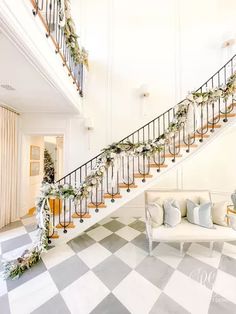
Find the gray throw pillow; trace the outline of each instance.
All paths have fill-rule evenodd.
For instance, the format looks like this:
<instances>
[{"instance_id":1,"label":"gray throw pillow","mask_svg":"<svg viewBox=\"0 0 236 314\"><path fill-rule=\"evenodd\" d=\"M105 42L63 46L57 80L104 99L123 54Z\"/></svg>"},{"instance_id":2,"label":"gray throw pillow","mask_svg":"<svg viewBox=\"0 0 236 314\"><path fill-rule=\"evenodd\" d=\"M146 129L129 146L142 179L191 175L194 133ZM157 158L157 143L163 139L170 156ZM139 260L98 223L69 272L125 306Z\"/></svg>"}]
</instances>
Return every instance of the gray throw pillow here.
<instances>
[{"instance_id":1,"label":"gray throw pillow","mask_svg":"<svg viewBox=\"0 0 236 314\"><path fill-rule=\"evenodd\" d=\"M170 227L174 227L181 222L181 213L179 203L175 200L171 199L169 200L165 200L163 204L164 210L164 222L165 226Z\"/></svg>"},{"instance_id":2,"label":"gray throw pillow","mask_svg":"<svg viewBox=\"0 0 236 314\"><path fill-rule=\"evenodd\" d=\"M187 219L190 223L194 224L207 228L214 229L214 226L212 220L211 207L212 209L212 203L210 202L203 204L200 205L188 199L187 200Z\"/></svg>"}]
</instances>

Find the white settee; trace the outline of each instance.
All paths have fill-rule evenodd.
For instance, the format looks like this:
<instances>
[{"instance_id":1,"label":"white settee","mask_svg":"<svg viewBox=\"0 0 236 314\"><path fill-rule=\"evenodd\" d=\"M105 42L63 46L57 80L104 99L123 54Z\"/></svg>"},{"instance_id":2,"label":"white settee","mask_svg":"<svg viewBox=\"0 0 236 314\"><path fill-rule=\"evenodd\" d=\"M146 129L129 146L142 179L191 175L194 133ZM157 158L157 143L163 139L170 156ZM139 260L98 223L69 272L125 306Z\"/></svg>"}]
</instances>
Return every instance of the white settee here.
<instances>
[{"instance_id":1,"label":"white settee","mask_svg":"<svg viewBox=\"0 0 236 314\"><path fill-rule=\"evenodd\" d=\"M186 217L187 209L186 199L190 199L196 203L202 204L211 200L210 191L200 190L145 190L145 207L146 229L147 236L149 243L149 252L152 256L152 242L176 242L180 243L180 247L181 255L183 252L183 244L186 242L210 242L210 255L212 252L214 242L236 241L236 231L231 228L214 224L215 229L209 229L188 222ZM167 199L173 199L177 200L180 206L181 214L181 223L174 227L173 228L164 226L164 224L157 226L153 223L152 214L149 209L151 203L152 203L158 199L164 200Z\"/></svg>"}]
</instances>

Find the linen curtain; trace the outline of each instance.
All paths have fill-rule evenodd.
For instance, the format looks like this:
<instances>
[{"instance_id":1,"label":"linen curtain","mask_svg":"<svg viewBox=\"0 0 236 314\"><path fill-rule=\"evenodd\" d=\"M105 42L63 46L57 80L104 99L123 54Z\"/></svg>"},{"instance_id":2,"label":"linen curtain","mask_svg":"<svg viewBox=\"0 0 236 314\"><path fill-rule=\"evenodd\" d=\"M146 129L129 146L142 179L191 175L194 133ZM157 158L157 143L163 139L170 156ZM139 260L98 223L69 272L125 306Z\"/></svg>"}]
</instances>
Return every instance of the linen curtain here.
<instances>
[{"instance_id":1,"label":"linen curtain","mask_svg":"<svg viewBox=\"0 0 236 314\"><path fill-rule=\"evenodd\" d=\"M18 114L0 105L0 228L14 221L19 218L18 195L18 128Z\"/></svg>"}]
</instances>

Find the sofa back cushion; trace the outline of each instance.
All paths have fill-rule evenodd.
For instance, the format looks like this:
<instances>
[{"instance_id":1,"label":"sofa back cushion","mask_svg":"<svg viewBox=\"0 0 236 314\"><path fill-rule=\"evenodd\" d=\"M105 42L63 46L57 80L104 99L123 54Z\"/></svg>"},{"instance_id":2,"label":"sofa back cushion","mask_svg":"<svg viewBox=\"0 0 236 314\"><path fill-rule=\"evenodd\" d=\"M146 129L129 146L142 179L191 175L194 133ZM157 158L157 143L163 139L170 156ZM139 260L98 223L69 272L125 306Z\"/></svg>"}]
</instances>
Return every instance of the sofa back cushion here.
<instances>
[{"instance_id":1,"label":"sofa back cushion","mask_svg":"<svg viewBox=\"0 0 236 314\"><path fill-rule=\"evenodd\" d=\"M146 190L145 193L145 201L146 205L152 203L159 197L162 201L162 206L165 199L173 199L177 201L178 201L180 208L182 218L183 216L184 218L187 214L187 203L186 199L189 199L196 203L201 204L199 203L211 202L211 199L209 191L205 190L159 190L155 189L157 190Z\"/></svg>"}]
</instances>

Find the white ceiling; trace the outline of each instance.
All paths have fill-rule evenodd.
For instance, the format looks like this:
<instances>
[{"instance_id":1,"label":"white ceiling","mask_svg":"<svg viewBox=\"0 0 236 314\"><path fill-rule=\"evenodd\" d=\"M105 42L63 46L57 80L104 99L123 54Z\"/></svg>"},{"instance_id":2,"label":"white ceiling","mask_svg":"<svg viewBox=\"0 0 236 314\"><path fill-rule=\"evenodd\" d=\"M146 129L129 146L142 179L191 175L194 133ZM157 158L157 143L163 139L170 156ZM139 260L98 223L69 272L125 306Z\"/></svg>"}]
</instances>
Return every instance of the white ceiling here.
<instances>
[{"instance_id":1,"label":"white ceiling","mask_svg":"<svg viewBox=\"0 0 236 314\"><path fill-rule=\"evenodd\" d=\"M6 36L0 32L0 85L11 85L16 90L6 90L0 86L0 101L22 113L31 112L45 112L68 113L75 112L75 108L72 107L59 91L48 82Z\"/></svg>"}]
</instances>

